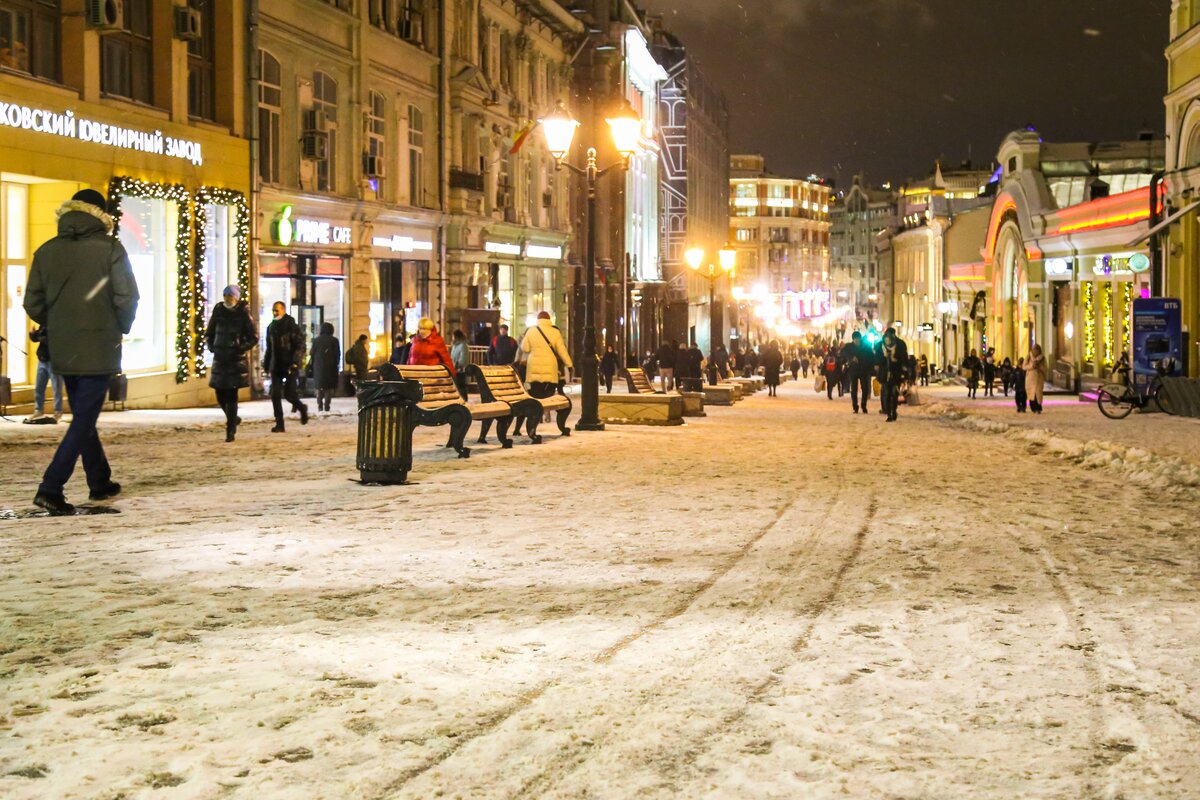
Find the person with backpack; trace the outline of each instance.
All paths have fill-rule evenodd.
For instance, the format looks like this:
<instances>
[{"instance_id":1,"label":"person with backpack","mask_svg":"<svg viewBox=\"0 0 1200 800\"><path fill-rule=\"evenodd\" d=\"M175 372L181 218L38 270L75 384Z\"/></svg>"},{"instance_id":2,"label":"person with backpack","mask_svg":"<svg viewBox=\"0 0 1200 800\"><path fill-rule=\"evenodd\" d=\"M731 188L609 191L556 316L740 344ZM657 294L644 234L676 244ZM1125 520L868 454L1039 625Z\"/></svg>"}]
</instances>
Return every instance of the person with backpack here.
<instances>
[{"instance_id":1,"label":"person with backpack","mask_svg":"<svg viewBox=\"0 0 1200 800\"><path fill-rule=\"evenodd\" d=\"M821 373L825 377L826 383L827 398L832 401L833 393L836 384L839 391L839 397L842 397L840 369L838 353L836 345L831 345L825 354L821 369Z\"/></svg>"}]
</instances>

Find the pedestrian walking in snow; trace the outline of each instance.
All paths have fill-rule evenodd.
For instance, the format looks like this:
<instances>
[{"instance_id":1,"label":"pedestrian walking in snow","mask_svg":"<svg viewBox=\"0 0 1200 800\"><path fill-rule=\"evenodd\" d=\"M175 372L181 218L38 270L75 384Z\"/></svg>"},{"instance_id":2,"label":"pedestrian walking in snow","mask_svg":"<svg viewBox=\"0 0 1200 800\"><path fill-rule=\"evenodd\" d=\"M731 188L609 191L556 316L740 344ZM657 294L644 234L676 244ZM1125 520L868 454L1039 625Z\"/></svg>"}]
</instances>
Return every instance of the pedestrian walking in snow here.
<instances>
[{"instance_id":1,"label":"pedestrian walking in snow","mask_svg":"<svg viewBox=\"0 0 1200 800\"><path fill-rule=\"evenodd\" d=\"M82 459L91 500L103 500L118 494L121 486L111 480L112 471L95 428L112 378L121 371L121 337L130 332L136 315L139 295L131 264L122 243L112 235L115 225L102 194L92 189L81 190L57 210L57 235L35 251L23 305L27 315L37 324L47 329L51 371L62 376L73 418L43 477L33 502L53 515L72 515L76 509L65 500L65 488L78 460Z\"/></svg>"},{"instance_id":2,"label":"pedestrian walking in snow","mask_svg":"<svg viewBox=\"0 0 1200 800\"><path fill-rule=\"evenodd\" d=\"M990 348L986 351L982 361L984 386L985 390L985 397L994 397L994 385L996 377L995 350Z\"/></svg>"},{"instance_id":3,"label":"pedestrian walking in snow","mask_svg":"<svg viewBox=\"0 0 1200 800\"><path fill-rule=\"evenodd\" d=\"M233 442L240 419L238 412L238 392L250 386L249 352L257 345L258 335L252 316L246 303L241 300L240 287L231 284L224 289L221 303L214 307L205 332L207 348L214 355L209 374L209 385L215 392L217 401L226 418L226 442Z\"/></svg>"},{"instance_id":4,"label":"pedestrian walking in snow","mask_svg":"<svg viewBox=\"0 0 1200 800\"><path fill-rule=\"evenodd\" d=\"M284 303L276 301L272 308L273 320L268 326L266 337L266 347L262 367L271 379L271 397L275 421L272 432L280 433L285 432L282 399L287 399L293 410L299 413L302 426L308 422L308 410L306 405L300 401L297 386L299 371L304 355L304 339L303 332L292 317L287 314Z\"/></svg>"},{"instance_id":5,"label":"pedestrian walking in snow","mask_svg":"<svg viewBox=\"0 0 1200 800\"><path fill-rule=\"evenodd\" d=\"M724 378L728 377L730 368L730 357L723 343L718 342L713 351L712 358L713 366L717 378ZM715 385L717 381L713 379L712 383Z\"/></svg>"},{"instance_id":6,"label":"pedestrian walking in snow","mask_svg":"<svg viewBox=\"0 0 1200 800\"><path fill-rule=\"evenodd\" d=\"M676 340L670 340L660 346L656 357L663 392L671 392L675 387L675 371L679 350Z\"/></svg>"},{"instance_id":7,"label":"pedestrian walking in snow","mask_svg":"<svg viewBox=\"0 0 1200 800\"><path fill-rule=\"evenodd\" d=\"M800 360L800 367L804 378L807 379L809 372L809 359L807 355L803 355Z\"/></svg>"},{"instance_id":8,"label":"pedestrian walking in snow","mask_svg":"<svg viewBox=\"0 0 1200 800\"><path fill-rule=\"evenodd\" d=\"M921 354L918 359L917 374L918 382L920 386L929 386L930 368L929 360L926 354Z\"/></svg>"},{"instance_id":9,"label":"pedestrian walking in snow","mask_svg":"<svg viewBox=\"0 0 1200 800\"><path fill-rule=\"evenodd\" d=\"M799 356L794 356L789 366L794 381L799 380L799 374L801 367L801 362Z\"/></svg>"},{"instance_id":10,"label":"pedestrian walking in snow","mask_svg":"<svg viewBox=\"0 0 1200 800\"><path fill-rule=\"evenodd\" d=\"M1018 358L1017 363L1013 369L1013 373L1011 378L1014 391L1016 408L1018 413L1026 413L1028 398L1026 387L1024 364L1024 358Z\"/></svg>"},{"instance_id":11,"label":"pedestrian walking in snow","mask_svg":"<svg viewBox=\"0 0 1200 800\"><path fill-rule=\"evenodd\" d=\"M1036 414L1040 414L1042 410L1044 387L1047 376L1047 364L1040 344L1034 344L1031 350L1029 358L1024 365L1026 390L1030 409Z\"/></svg>"},{"instance_id":12,"label":"pedestrian walking in snow","mask_svg":"<svg viewBox=\"0 0 1200 800\"><path fill-rule=\"evenodd\" d=\"M572 369L573 365L565 342L559 329L552 324L550 313L541 310L537 317L537 324L526 331L520 346L521 351L526 357L526 378L529 385L529 393L536 398L547 398L553 396L562 384L564 369Z\"/></svg>"},{"instance_id":13,"label":"pedestrian walking in snow","mask_svg":"<svg viewBox=\"0 0 1200 800\"><path fill-rule=\"evenodd\" d=\"M823 360L822 369L822 375L825 379L827 395L828 400L832 400L835 385L840 388L840 371L838 354L835 349L830 348L826 353ZM839 397L842 395L839 390Z\"/></svg>"},{"instance_id":14,"label":"pedestrian walking in snow","mask_svg":"<svg viewBox=\"0 0 1200 800\"><path fill-rule=\"evenodd\" d=\"M979 358L976 350L972 349L969 354L962 362L962 370L967 386L969 398L975 398L979 384L982 371L982 363Z\"/></svg>"},{"instance_id":15,"label":"pedestrian walking in snow","mask_svg":"<svg viewBox=\"0 0 1200 800\"><path fill-rule=\"evenodd\" d=\"M849 354L847 361L850 372L850 382L853 413L868 413L868 402L871 397L871 382L875 372L875 351L863 338L859 331L852 334L851 342L847 347Z\"/></svg>"},{"instance_id":16,"label":"pedestrian walking in snow","mask_svg":"<svg viewBox=\"0 0 1200 800\"><path fill-rule=\"evenodd\" d=\"M618 358L612 345L607 345L599 366L602 377L608 394L612 393L614 378L617 371L618 363Z\"/></svg>"},{"instance_id":17,"label":"pedestrian walking in snow","mask_svg":"<svg viewBox=\"0 0 1200 800\"><path fill-rule=\"evenodd\" d=\"M777 342L772 339L766 347L762 359L762 364L764 371L765 384L769 390L769 396L773 397L777 396L777 390L780 383L780 378L784 359Z\"/></svg>"},{"instance_id":18,"label":"pedestrian walking in snow","mask_svg":"<svg viewBox=\"0 0 1200 800\"><path fill-rule=\"evenodd\" d=\"M464 332L457 328L452 335L452 343L450 349L450 354L455 374L455 382L458 388L460 395L464 398L468 397L467 373L470 363L470 353L468 343Z\"/></svg>"},{"instance_id":19,"label":"pedestrian walking in snow","mask_svg":"<svg viewBox=\"0 0 1200 800\"><path fill-rule=\"evenodd\" d=\"M902 385L906 380L908 372L908 353L906 343L896 335L894 328L887 328L879 346L879 359L880 379L882 390L881 400L888 422L897 421L899 400Z\"/></svg>"},{"instance_id":20,"label":"pedestrian walking in snow","mask_svg":"<svg viewBox=\"0 0 1200 800\"><path fill-rule=\"evenodd\" d=\"M1001 381L1003 394L1007 398L1014 383L1014 370L1010 357L1005 357L1002 362L999 368L999 376Z\"/></svg>"},{"instance_id":21,"label":"pedestrian walking in snow","mask_svg":"<svg viewBox=\"0 0 1200 800\"><path fill-rule=\"evenodd\" d=\"M369 339L366 334L360 334L354 345L345 353L345 362L348 368L352 368L356 381L366 381L369 371L369 354L367 346Z\"/></svg>"},{"instance_id":22,"label":"pedestrian walking in snow","mask_svg":"<svg viewBox=\"0 0 1200 800\"><path fill-rule=\"evenodd\" d=\"M491 365L510 365L514 363L517 357L518 343L514 338L509 335L509 326L503 324L499 326L498 333L493 339L489 347L487 358L487 363Z\"/></svg>"},{"instance_id":23,"label":"pedestrian walking in snow","mask_svg":"<svg viewBox=\"0 0 1200 800\"><path fill-rule=\"evenodd\" d=\"M331 411L331 397L337 388L340 371L341 348L332 323L324 321L320 328L320 333L314 339L310 348L309 365L314 383L318 411Z\"/></svg>"},{"instance_id":24,"label":"pedestrian walking in snow","mask_svg":"<svg viewBox=\"0 0 1200 800\"><path fill-rule=\"evenodd\" d=\"M703 392L704 369L706 361L697 343L692 342L686 351L685 355L687 366L687 383L683 390L694 392Z\"/></svg>"},{"instance_id":25,"label":"pedestrian walking in snow","mask_svg":"<svg viewBox=\"0 0 1200 800\"><path fill-rule=\"evenodd\" d=\"M23 421L27 424L57 424L62 417L64 388L62 377L54 372L51 365L48 342L48 329L39 325L30 334L30 340L37 344L36 353L37 367L34 396L34 414ZM52 387L54 416L44 414L47 384Z\"/></svg>"}]
</instances>

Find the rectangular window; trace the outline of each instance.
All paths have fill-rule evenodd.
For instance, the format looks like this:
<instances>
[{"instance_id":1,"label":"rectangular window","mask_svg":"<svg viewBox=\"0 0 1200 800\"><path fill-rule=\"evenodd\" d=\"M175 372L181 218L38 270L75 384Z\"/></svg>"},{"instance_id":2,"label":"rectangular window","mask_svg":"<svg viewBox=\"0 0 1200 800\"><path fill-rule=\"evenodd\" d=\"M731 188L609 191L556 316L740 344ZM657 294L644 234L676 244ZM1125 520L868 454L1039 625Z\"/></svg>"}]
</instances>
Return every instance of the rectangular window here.
<instances>
[{"instance_id":1,"label":"rectangular window","mask_svg":"<svg viewBox=\"0 0 1200 800\"><path fill-rule=\"evenodd\" d=\"M51 80L58 81L59 19L59 0L3 0L0 4L0 67L22 72Z\"/></svg>"},{"instance_id":2,"label":"rectangular window","mask_svg":"<svg viewBox=\"0 0 1200 800\"><path fill-rule=\"evenodd\" d=\"M382 163L386 149L386 103L383 95L376 92L370 92L367 131L367 155L374 158ZM382 172L381 167L376 173Z\"/></svg>"},{"instance_id":3,"label":"rectangular window","mask_svg":"<svg viewBox=\"0 0 1200 800\"><path fill-rule=\"evenodd\" d=\"M102 36L101 87L106 94L125 98L148 104L153 103L152 64L152 0L125 0L123 7L122 31Z\"/></svg>"},{"instance_id":4,"label":"rectangular window","mask_svg":"<svg viewBox=\"0 0 1200 800\"><path fill-rule=\"evenodd\" d=\"M194 118L214 120L216 116L215 89L215 27L214 0L188 0L188 6L200 14L200 24L201 38L187 42L188 54L188 95L189 115Z\"/></svg>"},{"instance_id":5,"label":"rectangular window","mask_svg":"<svg viewBox=\"0 0 1200 800\"><path fill-rule=\"evenodd\" d=\"M267 51L260 51L259 114L258 168L260 179L265 183L275 184L280 182L280 130L282 91L280 63Z\"/></svg>"},{"instance_id":6,"label":"rectangular window","mask_svg":"<svg viewBox=\"0 0 1200 800\"><path fill-rule=\"evenodd\" d=\"M337 84L330 76L321 72L315 72L313 80L313 113L314 119L313 130L325 131L328 139L326 158L317 160L316 187L318 191L336 192L337 114L338 107L337 94Z\"/></svg>"},{"instance_id":7,"label":"rectangular window","mask_svg":"<svg viewBox=\"0 0 1200 800\"><path fill-rule=\"evenodd\" d=\"M131 332L125 337L122 350L122 367L127 373L165 370L168 362L168 342L174 342L176 302L175 298L177 217L179 210L176 203L160 199L127 197L121 200L122 217L119 238L128 253L140 294L138 313Z\"/></svg>"},{"instance_id":8,"label":"rectangular window","mask_svg":"<svg viewBox=\"0 0 1200 800\"><path fill-rule=\"evenodd\" d=\"M416 207L425 207L423 144L424 139L423 126L423 113L414 106L408 106L408 170L410 203Z\"/></svg>"}]
</instances>

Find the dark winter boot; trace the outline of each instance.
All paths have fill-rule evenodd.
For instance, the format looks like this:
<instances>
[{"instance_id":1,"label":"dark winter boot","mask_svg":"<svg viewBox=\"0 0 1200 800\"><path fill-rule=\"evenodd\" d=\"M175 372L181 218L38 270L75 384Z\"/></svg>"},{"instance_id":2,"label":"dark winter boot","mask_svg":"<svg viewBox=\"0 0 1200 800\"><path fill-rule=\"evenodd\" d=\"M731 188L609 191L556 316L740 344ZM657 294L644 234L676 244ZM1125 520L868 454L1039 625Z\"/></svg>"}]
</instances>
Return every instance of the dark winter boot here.
<instances>
[{"instance_id":1,"label":"dark winter boot","mask_svg":"<svg viewBox=\"0 0 1200 800\"><path fill-rule=\"evenodd\" d=\"M302 425L307 425L309 417L307 405L301 404L299 408L300 421Z\"/></svg>"},{"instance_id":2,"label":"dark winter boot","mask_svg":"<svg viewBox=\"0 0 1200 800\"><path fill-rule=\"evenodd\" d=\"M69 516L75 514L75 507L66 501L63 495L39 491L36 495L33 502L37 506L48 511L51 516Z\"/></svg>"},{"instance_id":3,"label":"dark winter boot","mask_svg":"<svg viewBox=\"0 0 1200 800\"><path fill-rule=\"evenodd\" d=\"M120 484L115 482L109 481L107 485L97 489L92 489L89 493L89 499L96 501L105 500L118 495L121 490Z\"/></svg>"}]
</instances>

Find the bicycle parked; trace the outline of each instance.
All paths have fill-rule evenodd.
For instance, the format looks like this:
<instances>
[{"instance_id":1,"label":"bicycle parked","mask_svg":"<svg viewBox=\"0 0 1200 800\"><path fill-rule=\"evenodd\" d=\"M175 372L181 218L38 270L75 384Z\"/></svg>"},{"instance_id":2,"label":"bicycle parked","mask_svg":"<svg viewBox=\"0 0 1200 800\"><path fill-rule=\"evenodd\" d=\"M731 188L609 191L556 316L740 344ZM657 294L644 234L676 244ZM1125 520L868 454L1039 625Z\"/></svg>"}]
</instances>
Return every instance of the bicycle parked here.
<instances>
[{"instance_id":1,"label":"bicycle parked","mask_svg":"<svg viewBox=\"0 0 1200 800\"><path fill-rule=\"evenodd\" d=\"M1102 414L1111 419L1124 419L1136 409L1140 411L1146 409L1152 401L1160 411L1169 415L1174 413L1170 406L1163 385L1163 377L1171 373L1163 362L1157 362L1155 366L1157 374L1151 379L1144 394L1133 385L1130 379L1130 368L1126 362L1122 361L1122 365L1113 371L1121 376L1121 382L1104 383L1098 390L1097 404Z\"/></svg>"}]
</instances>

